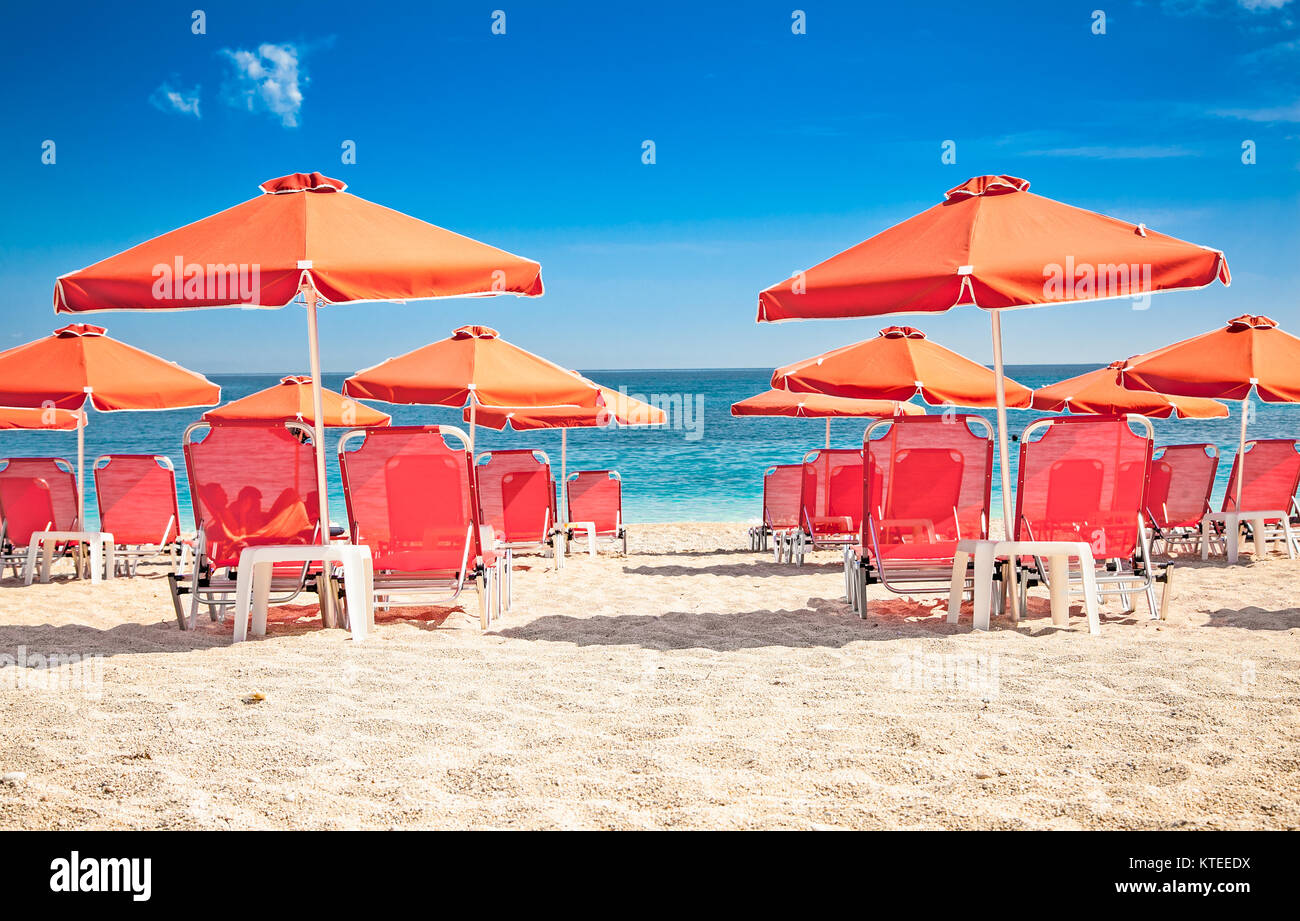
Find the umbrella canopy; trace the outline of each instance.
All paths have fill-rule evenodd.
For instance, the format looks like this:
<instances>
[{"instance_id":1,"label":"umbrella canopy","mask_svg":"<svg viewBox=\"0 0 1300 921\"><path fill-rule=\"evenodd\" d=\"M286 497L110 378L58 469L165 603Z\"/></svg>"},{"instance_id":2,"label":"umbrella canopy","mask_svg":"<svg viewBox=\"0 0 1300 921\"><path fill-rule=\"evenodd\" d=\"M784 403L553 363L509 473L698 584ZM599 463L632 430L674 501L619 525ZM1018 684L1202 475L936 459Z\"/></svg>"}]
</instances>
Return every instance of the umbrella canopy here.
<instances>
[{"instance_id":1,"label":"umbrella canopy","mask_svg":"<svg viewBox=\"0 0 1300 921\"><path fill-rule=\"evenodd\" d=\"M296 421L313 424L315 420L310 376L285 376L278 384L206 412L202 418L207 421ZM322 390L324 425L328 427L377 426L387 425L391 420L390 416L329 390Z\"/></svg>"},{"instance_id":2,"label":"umbrella canopy","mask_svg":"<svg viewBox=\"0 0 1300 921\"><path fill-rule=\"evenodd\" d=\"M567 490L567 432L569 428L605 428L612 420L624 426L663 425L668 419L663 409L636 399L620 391L614 391L583 378L598 389L600 396L600 405L591 407L564 405L509 409L486 406L479 408L477 418L480 423L499 431L508 425L519 431L560 428L561 432L561 490ZM463 411L464 418L471 423L471 432L475 419L475 409L472 404ZM567 501L561 513L567 517Z\"/></svg>"},{"instance_id":3,"label":"umbrella canopy","mask_svg":"<svg viewBox=\"0 0 1300 921\"><path fill-rule=\"evenodd\" d=\"M733 416L745 416L826 418L825 444L829 449L831 440L831 417L891 417L897 415L923 415L926 411L920 406L912 403L887 400L854 399L817 393L797 393L784 390L772 389L733 404L730 411Z\"/></svg>"},{"instance_id":4,"label":"umbrella canopy","mask_svg":"<svg viewBox=\"0 0 1300 921\"><path fill-rule=\"evenodd\" d=\"M214 405L220 398L220 388L198 373L109 337L103 327L72 323L43 338L0 353L0 405L30 407L53 406L64 409L81 409L88 400L99 411L174 409Z\"/></svg>"},{"instance_id":5,"label":"umbrella canopy","mask_svg":"<svg viewBox=\"0 0 1300 921\"><path fill-rule=\"evenodd\" d=\"M500 338L496 330L481 326L464 326L454 330L450 336L354 374L343 383L344 395L393 403L456 406L530 407L560 405L595 407L599 404L599 387L579 375Z\"/></svg>"},{"instance_id":6,"label":"umbrella canopy","mask_svg":"<svg viewBox=\"0 0 1300 921\"><path fill-rule=\"evenodd\" d=\"M1165 393L1219 399L1242 400L1249 398L1253 387L1262 401L1273 403L1300 403L1300 338L1280 329L1275 321L1265 316L1242 315L1227 322L1223 327L1130 359L1123 371L1123 382L1126 387L1161 391Z\"/></svg>"},{"instance_id":7,"label":"umbrella canopy","mask_svg":"<svg viewBox=\"0 0 1300 921\"><path fill-rule=\"evenodd\" d=\"M1050 412L1067 412L1113 415L1136 414L1160 418L1226 418L1229 414L1228 407L1214 400L1127 389L1120 383L1126 361L1117 361L1104 368L1096 370L1037 389L1033 393L1032 408Z\"/></svg>"},{"instance_id":8,"label":"umbrella canopy","mask_svg":"<svg viewBox=\"0 0 1300 921\"><path fill-rule=\"evenodd\" d=\"M218 306L283 307L307 287L325 302L392 301L463 295L509 293L534 297L543 291L539 264L347 193L347 183L315 173L296 173L261 183L260 195L224 211L162 235L88 267L59 277L54 290L55 312L66 313L111 309L160 310Z\"/></svg>"},{"instance_id":9,"label":"umbrella canopy","mask_svg":"<svg viewBox=\"0 0 1300 921\"><path fill-rule=\"evenodd\" d=\"M987 175L973 178L947 192L943 202L759 294L758 320L767 321L821 317L861 317L907 312L937 313L965 304L989 310L1203 287L1218 279L1228 285L1230 277L1224 253L1027 192L1030 182L1016 177Z\"/></svg>"},{"instance_id":10,"label":"umbrella canopy","mask_svg":"<svg viewBox=\"0 0 1300 921\"><path fill-rule=\"evenodd\" d=\"M220 401L220 388L199 374L107 336L105 328L86 324L70 324L43 338L0 353L0 405L19 407L50 407L83 412L87 401L99 411L179 409L213 405ZM78 520L84 523L84 426L74 426L78 432Z\"/></svg>"},{"instance_id":11,"label":"umbrella canopy","mask_svg":"<svg viewBox=\"0 0 1300 921\"><path fill-rule=\"evenodd\" d=\"M50 408L22 408L0 407L0 430L37 430L70 431L75 430L79 427L82 417L81 411Z\"/></svg>"},{"instance_id":12,"label":"umbrella canopy","mask_svg":"<svg viewBox=\"0 0 1300 921\"><path fill-rule=\"evenodd\" d=\"M771 381L773 388L859 399L904 401L917 394L931 404L988 407L996 405L998 377L994 371L928 339L923 332L911 327L892 326L881 330L875 338L839 348L775 370ZM1005 382L1008 406L1028 408L1032 394L1029 389L1007 378Z\"/></svg>"},{"instance_id":13,"label":"umbrella canopy","mask_svg":"<svg viewBox=\"0 0 1300 921\"><path fill-rule=\"evenodd\" d=\"M307 309L307 337L313 396L313 422L322 542L329 540L329 522L317 313L318 301L336 304L498 294L540 296L543 292L539 264L351 195L343 182L315 173L296 173L265 182L256 198L168 233L81 270L59 277L53 294L56 313L116 309L151 310L228 306L281 307L301 294ZM325 613L328 626L333 624L332 612Z\"/></svg>"},{"instance_id":14,"label":"umbrella canopy","mask_svg":"<svg viewBox=\"0 0 1300 921\"><path fill-rule=\"evenodd\" d=\"M990 311L994 366L998 380L997 419L1004 522L1013 521L1002 350L1000 309L1138 295L1207 286L1217 279L1229 285L1230 273L1222 252L1150 231L1144 225L1125 222L1028 193L1029 181L1001 174L975 177L947 191L944 201L842 253L759 293L759 322L801 318L875 316L904 312L940 313L961 305ZM1012 592L1012 618L1018 618L1018 596Z\"/></svg>"},{"instance_id":15,"label":"umbrella canopy","mask_svg":"<svg viewBox=\"0 0 1300 921\"><path fill-rule=\"evenodd\" d=\"M592 407L563 405L508 409L498 407L482 406L477 411L476 423L500 431L509 425L517 431L562 428L606 427L612 421L624 426L666 424L667 418L664 410L617 391L597 385L603 405ZM471 421L471 409L467 406L463 412L465 421Z\"/></svg>"},{"instance_id":16,"label":"umbrella canopy","mask_svg":"<svg viewBox=\"0 0 1300 921\"><path fill-rule=\"evenodd\" d=\"M1262 401L1271 403L1300 402L1300 338L1280 329L1275 321L1266 316L1242 315L1227 322L1223 327L1130 359L1123 371L1122 383L1126 388L1152 390L1194 397L1242 400L1242 405L1236 487L1236 499L1240 502L1244 471L1243 457L1246 439L1249 399L1253 388Z\"/></svg>"},{"instance_id":17,"label":"umbrella canopy","mask_svg":"<svg viewBox=\"0 0 1300 921\"><path fill-rule=\"evenodd\" d=\"M890 417L896 415L925 415L925 409L916 404L891 400L859 399L833 396L820 393L798 393L785 390L772 389L733 404L730 411L733 416L774 416L820 418L845 417Z\"/></svg>"}]
</instances>

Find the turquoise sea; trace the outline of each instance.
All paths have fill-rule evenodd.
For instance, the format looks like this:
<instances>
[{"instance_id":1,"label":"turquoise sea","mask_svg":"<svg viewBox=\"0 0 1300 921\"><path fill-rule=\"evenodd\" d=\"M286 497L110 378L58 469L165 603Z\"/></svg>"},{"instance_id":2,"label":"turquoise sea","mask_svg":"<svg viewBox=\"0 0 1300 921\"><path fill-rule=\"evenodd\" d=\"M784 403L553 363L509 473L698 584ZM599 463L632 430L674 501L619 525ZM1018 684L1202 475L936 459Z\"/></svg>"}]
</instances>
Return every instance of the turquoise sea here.
<instances>
[{"instance_id":1,"label":"turquoise sea","mask_svg":"<svg viewBox=\"0 0 1300 921\"><path fill-rule=\"evenodd\" d=\"M739 522L757 519L761 509L761 472L767 464L796 462L804 452L824 445L825 423L821 419L733 418L729 412L730 404L767 388L771 369L597 370L582 371L602 384L643 398L666 399L672 419L667 427L569 431L569 470L616 468L623 476L625 516L632 522L702 520ZM92 413L86 433L88 463L103 453L163 453L171 456L178 472L183 522L193 526L180 446L183 430L201 411ZM1218 444L1223 452L1215 501L1221 496L1238 436L1238 407L1233 405L1231 418L1215 420L1153 420L1158 444L1203 441ZM0 431L0 456L63 456L75 463L76 441L73 433ZM533 447L548 453L559 476L560 432L496 432L478 428L477 448ZM1300 436L1300 408L1257 403L1249 431L1254 438ZM393 414L396 424L463 424L459 411L444 408L374 404ZM1091 370L1097 365L1008 366L1008 375L1033 388ZM280 374L233 375L209 374L223 388L223 400L239 398L276 383ZM866 422L858 419L832 419L832 447L860 446ZM344 508L334 453L335 434L329 434L332 517L342 521ZM1042 413L1011 410L1011 432L1018 432ZM326 385L338 390L346 374L326 374ZM88 518L96 518L91 490L87 493ZM994 472L995 503L1000 492Z\"/></svg>"}]
</instances>

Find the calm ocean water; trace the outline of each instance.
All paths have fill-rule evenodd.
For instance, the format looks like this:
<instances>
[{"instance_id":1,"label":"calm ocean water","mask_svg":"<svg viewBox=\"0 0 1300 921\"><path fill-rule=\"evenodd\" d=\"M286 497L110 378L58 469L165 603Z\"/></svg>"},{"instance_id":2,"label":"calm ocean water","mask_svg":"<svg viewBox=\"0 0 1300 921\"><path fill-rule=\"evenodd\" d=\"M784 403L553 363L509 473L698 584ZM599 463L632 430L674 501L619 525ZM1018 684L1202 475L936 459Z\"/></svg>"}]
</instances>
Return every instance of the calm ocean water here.
<instances>
[{"instance_id":1,"label":"calm ocean water","mask_svg":"<svg viewBox=\"0 0 1300 921\"><path fill-rule=\"evenodd\" d=\"M673 423L660 429L570 430L569 435L569 470L616 468L623 476L625 515L632 522L700 520L745 521L758 518L761 510L761 471L767 464L796 462L806 451L824 445L824 419L732 418L730 404L767 388L769 369L701 369L697 370L595 370L582 372L603 384L644 398L668 395ZM199 416L199 411L92 414L86 433L88 463L103 453L162 453L171 456L178 472L183 523L190 528L192 521L180 445L185 426ZM1231 418L1216 420L1153 420L1158 444L1203 441L1218 444L1223 452L1215 501L1222 495L1238 433L1238 408L1233 405ZM0 456L63 456L75 463L76 442L74 433L1 432ZM559 476L560 432L496 432L479 428L476 448L536 448L548 453ZM1257 438L1300 436L1300 408L1257 403L1249 434ZM442 408L379 405L400 424L463 424L459 411ZM1008 366L1008 375L1034 388L1093 369L1096 365L1060 366ZM236 399L276 383L280 375L211 375L210 379L222 386L224 400ZM836 419L832 421L832 447L860 447L865 420ZM326 433L330 448L331 507L334 520L342 520L344 510L334 450L336 435ZM1011 432L1019 432L1041 412L1010 410ZM345 374L326 374L326 385L339 390ZM92 493L88 492L87 517L96 518ZM995 504L999 490L995 471Z\"/></svg>"}]
</instances>

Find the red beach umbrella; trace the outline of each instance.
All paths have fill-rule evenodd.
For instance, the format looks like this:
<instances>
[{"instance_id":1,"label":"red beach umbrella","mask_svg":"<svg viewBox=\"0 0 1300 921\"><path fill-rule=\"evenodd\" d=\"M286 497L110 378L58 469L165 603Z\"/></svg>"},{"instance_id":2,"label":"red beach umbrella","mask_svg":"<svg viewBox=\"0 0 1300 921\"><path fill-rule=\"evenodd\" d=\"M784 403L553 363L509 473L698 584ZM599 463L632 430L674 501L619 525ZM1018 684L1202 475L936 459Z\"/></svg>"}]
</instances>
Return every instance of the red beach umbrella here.
<instances>
[{"instance_id":1,"label":"red beach umbrella","mask_svg":"<svg viewBox=\"0 0 1300 921\"><path fill-rule=\"evenodd\" d=\"M0 405L18 407L50 407L84 414L87 402L99 411L158 410L211 406L220 401L220 388L201 375L167 360L109 337L103 327L72 323L43 338L0 352ZM75 427L78 433L78 518L84 523L84 425Z\"/></svg>"},{"instance_id":2,"label":"red beach umbrella","mask_svg":"<svg viewBox=\"0 0 1300 921\"><path fill-rule=\"evenodd\" d=\"M315 420L310 377L298 375L283 377L278 384L204 413L203 419L209 421L298 421L313 425ZM390 416L324 388L322 394L325 427L386 426L391 420Z\"/></svg>"},{"instance_id":3,"label":"red beach umbrella","mask_svg":"<svg viewBox=\"0 0 1300 921\"><path fill-rule=\"evenodd\" d=\"M884 418L900 415L925 415L925 409L917 404L892 400L855 399L816 393L798 393L785 390L772 389L733 404L730 411L733 416L826 418L826 447L830 447L830 420L837 417Z\"/></svg>"},{"instance_id":4,"label":"red beach umbrella","mask_svg":"<svg viewBox=\"0 0 1300 921\"><path fill-rule=\"evenodd\" d=\"M1241 460L1245 448L1249 400L1252 389L1264 403L1300 403L1300 338L1280 329L1275 321L1266 316L1242 315L1228 321L1223 327L1130 359L1123 371L1123 386L1194 397L1242 401L1236 500L1240 503L1244 464Z\"/></svg>"},{"instance_id":5,"label":"red beach umbrella","mask_svg":"<svg viewBox=\"0 0 1300 921\"><path fill-rule=\"evenodd\" d=\"M167 310L230 306L279 308L302 296L306 306L322 542L329 536L317 320L317 305L504 294L539 297L543 291L539 264L346 193L346 183L315 173L295 173L262 183L260 196L146 242L84 269L59 277L54 290L55 312L72 313L106 310Z\"/></svg>"},{"instance_id":6,"label":"red beach umbrella","mask_svg":"<svg viewBox=\"0 0 1300 921\"><path fill-rule=\"evenodd\" d=\"M1123 371L1129 362L1117 361L1105 368L1099 369L1037 389L1033 393L1032 408L1049 412L1065 412L1113 415L1136 414L1159 418L1226 418L1229 414L1227 406L1214 400L1155 392L1126 389L1121 382Z\"/></svg>"},{"instance_id":7,"label":"red beach umbrella","mask_svg":"<svg viewBox=\"0 0 1300 921\"><path fill-rule=\"evenodd\" d=\"M759 322L812 318L878 316L896 313L941 313L957 307L977 307L991 313L994 367L999 383L997 405L1004 517L1009 529L1013 511L1009 469L1000 310L1011 308L1085 301L1205 287L1217 279L1228 285L1231 277L1222 252L1151 231L1141 224L1133 224L1029 193L1029 181L1002 174L975 177L947 191L944 201L807 270L759 293Z\"/></svg>"}]
</instances>

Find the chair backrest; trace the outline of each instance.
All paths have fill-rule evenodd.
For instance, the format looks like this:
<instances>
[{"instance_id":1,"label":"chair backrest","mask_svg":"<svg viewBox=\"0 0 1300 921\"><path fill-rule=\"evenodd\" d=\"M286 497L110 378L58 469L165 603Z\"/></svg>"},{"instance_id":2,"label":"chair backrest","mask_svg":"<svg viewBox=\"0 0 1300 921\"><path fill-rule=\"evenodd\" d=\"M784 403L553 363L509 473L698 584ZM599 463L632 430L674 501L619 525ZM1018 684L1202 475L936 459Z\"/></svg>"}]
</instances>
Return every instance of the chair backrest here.
<instances>
[{"instance_id":1,"label":"chair backrest","mask_svg":"<svg viewBox=\"0 0 1300 921\"><path fill-rule=\"evenodd\" d=\"M1147 513L1156 526L1163 529L1196 527L1210 509L1210 496L1213 489L1219 461L1219 450L1211 443L1162 446L1155 449L1147 489Z\"/></svg>"},{"instance_id":2,"label":"chair backrest","mask_svg":"<svg viewBox=\"0 0 1300 921\"><path fill-rule=\"evenodd\" d=\"M877 559L952 560L958 540L987 538L994 438L988 422L976 415L948 416L918 416L881 420L869 426L864 437L863 546Z\"/></svg>"},{"instance_id":3,"label":"chair backrest","mask_svg":"<svg viewBox=\"0 0 1300 921\"><path fill-rule=\"evenodd\" d=\"M1153 447L1152 427L1147 418L1134 415L1093 417L1087 416L1058 417L1038 420L1027 427L1021 437L1015 539L1051 540L1089 543L1097 559L1126 559L1134 556L1139 538L1138 521L1145 511L1147 485ZM1139 424L1145 434L1135 433L1130 424Z\"/></svg>"},{"instance_id":4,"label":"chair backrest","mask_svg":"<svg viewBox=\"0 0 1300 921\"><path fill-rule=\"evenodd\" d=\"M8 543L15 547L25 547L29 545L33 534L52 529L55 516L50 488L42 477L0 477L0 532Z\"/></svg>"},{"instance_id":5,"label":"chair backrest","mask_svg":"<svg viewBox=\"0 0 1300 921\"><path fill-rule=\"evenodd\" d=\"M405 573L460 573L467 559L471 566L482 551L477 499L468 439L458 428L441 426L395 426L349 430L339 441L339 457L352 541L371 547L375 571Z\"/></svg>"},{"instance_id":6,"label":"chair backrest","mask_svg":"<svg viewBox=\"0 0 1300 921\"><path fill-rule=\"evenodd\" d=\"M813 533L826 530L846 533L860 531L863 506L863 468L862 453L856 449L819 449L807 453L803 459L800 504L800 516L803 527Z\"/></svg>"},{"instance_id":7,"label":"chair backrest","mask_svg":"<svg viewBox=\"0 0 1300 921\"><path fill-rule=\"evenodd\" d=\"M763 522L769 528L775 530L786 529L798 527L800 520L800 508L803 468L803 464L790 464L788 465L774 465L764 470L763 489Z\"/></svg>"},{"instance_id":8,"label":"chair backrest","mask_svg":"<svg viewBox=\"0 0 1300 921\"><path fill-rule=\"evenodd\" d=\"M19 457L0 460L0 479L11 477L26 479L41 478L47 484L53 508L53 529L69 531L78 530L78 497L76 476L72 464L63 458L45 457Z\"/></svg>"},{"instance_id":9,"label":"chair backrest","mask_svg":"<svg viewBox=\"0 0 1300 921\"><path fill-rule=\"evenodd\" d=\"M1300 453L1297 449L1297 441L1285 439L1247 441L1240 507L1243 511L1256 511L1289 510L1300 481ZM1236 510L1236 480L1241 456L1236 456L1234 461L1222 506L1223 511Z\"/></svg>"},{"instance_id":10,"label":"chair backrest","mask_svg":"<svg viewBox=\"0 0 1300 921\"><path fill-rule=\"evenodd\" d=\"M486 452L479 457L475 468L482 521L491 526L497 536L508 543L529 542L544 542L555 523L556 495L555 483L547 455L539 451L523 449Z\"/></svg>"},{"instance_id":11,"label":"chair backrest","mask_svg":"<svg viewBox=\"0 0 1300 921\"><path fill-rule=\"evenodd\" d=\"M162 455L110 454L97 458L93 469L101 530L112 534L118 544L167 544L179 538L179 510L174 468L170 459Z\"/></svg>"},{"instance_id":12,"label":"chair backrest","mask_svg":"<svg viewBox=\"0 0 1300 921\"><path fill-rule=\"evenodd\" d=\"M184 452L196 527L205 537L205 555L213 566L235 565L243 549L250 546L312 544L318 537L319 508L314 449L310 441L310 429L297 423L231 422L194 422L184 434ZM209 430L201 442L192 438L202 428Z\"/></svg>"},{"instance_id":13,"label":"chair backrest","mask_svg":"<svg viewBox=\"0 0 1300 921\"><path fill-rule=\"evenodd\" d=\"M617 471L611 470L579 471L569 475L566 490L569 522L593 522L596 531L604 533L615 531L622 522L621 497L621 478Z\"/></svg>"}]
</instances>

